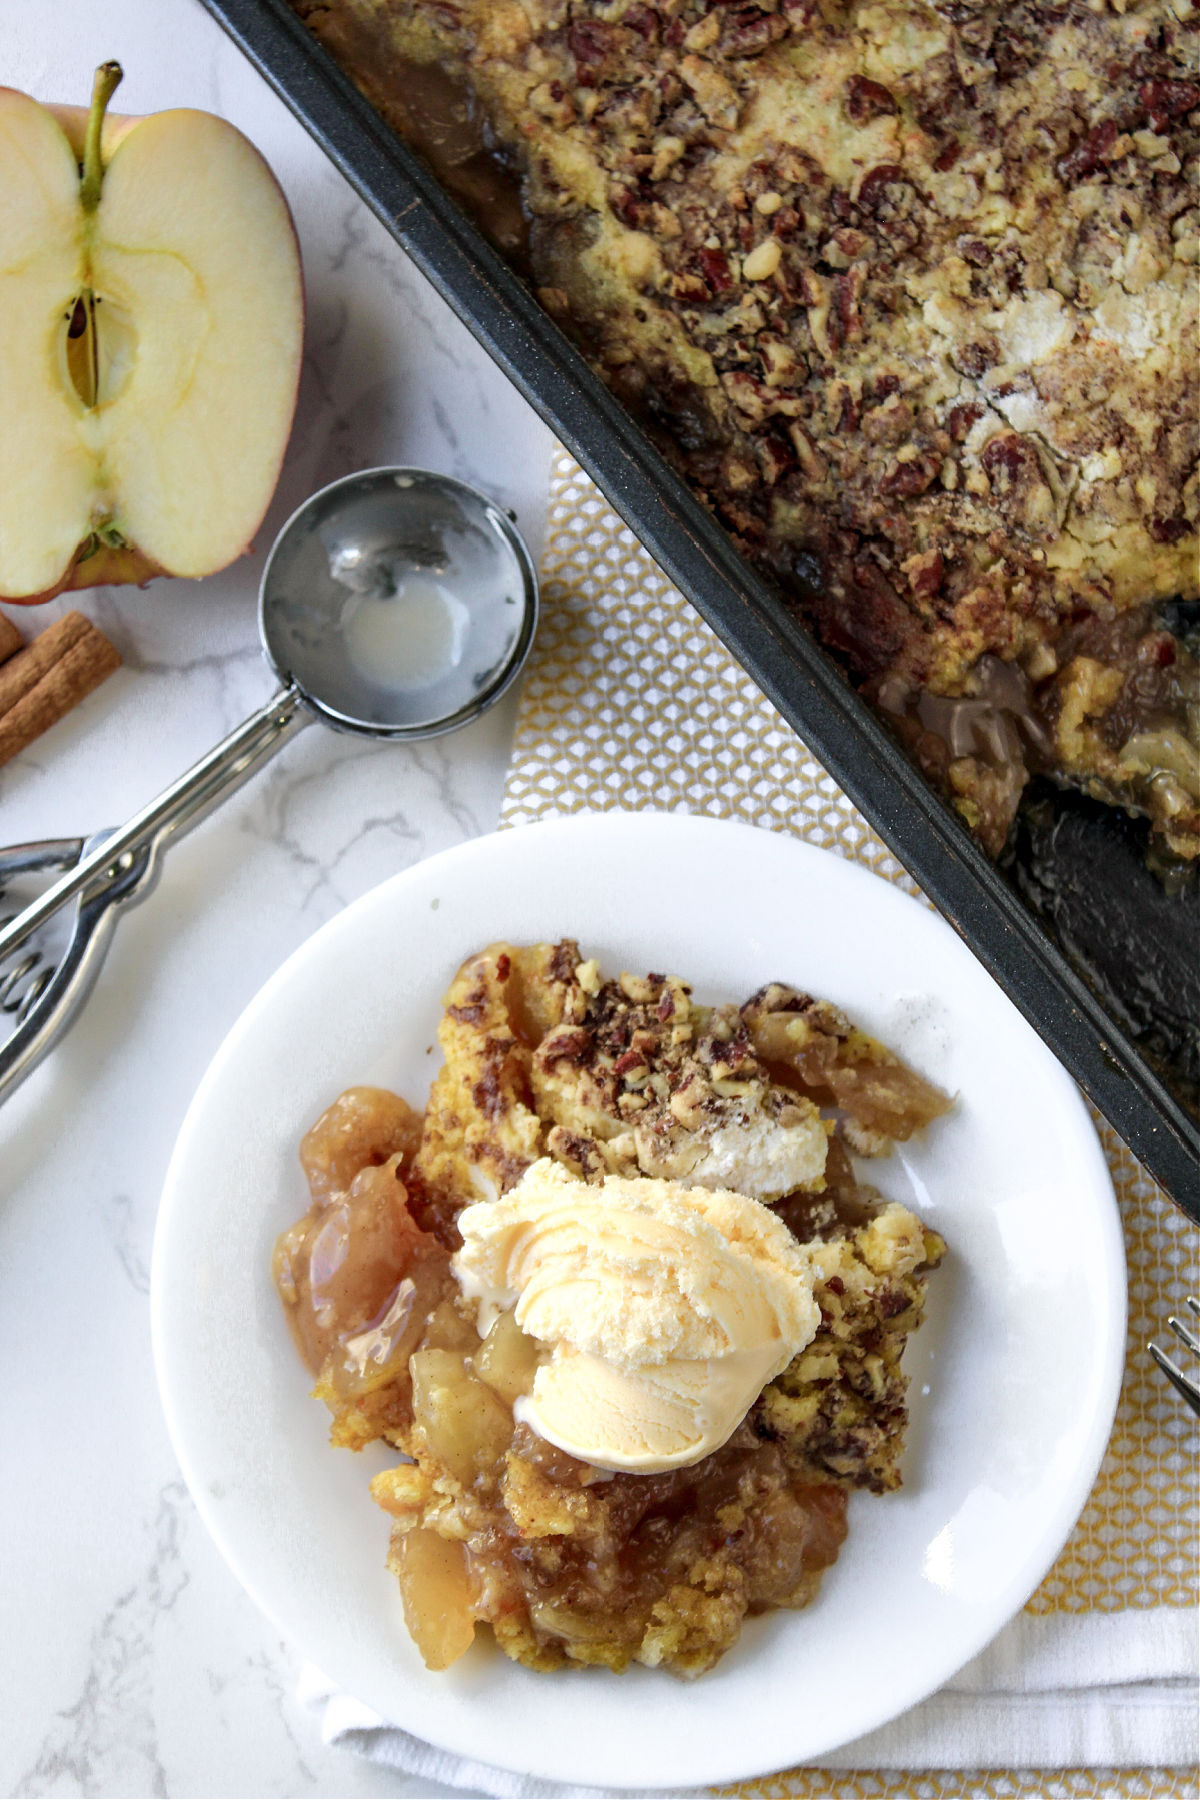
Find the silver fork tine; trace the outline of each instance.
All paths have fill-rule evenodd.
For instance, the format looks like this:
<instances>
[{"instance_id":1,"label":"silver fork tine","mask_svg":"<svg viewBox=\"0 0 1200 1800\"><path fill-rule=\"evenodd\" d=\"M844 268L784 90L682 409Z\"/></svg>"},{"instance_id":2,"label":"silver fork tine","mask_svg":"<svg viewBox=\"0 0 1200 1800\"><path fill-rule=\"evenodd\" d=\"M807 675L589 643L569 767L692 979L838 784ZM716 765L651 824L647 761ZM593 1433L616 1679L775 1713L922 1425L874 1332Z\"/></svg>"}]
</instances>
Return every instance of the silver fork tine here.
<instances>
[{"instance_id":1,"label":"silver fork tine","mask_svg":"<svg viewBox=\"0 0 1200 1800\"><path fill-rule=\"evenodd\" d=\"M1195 1413L1200 1417L1200 1389L1195 1382L1184 1375L1156 1344L1152 1343L1148 1346L1151 1355L1158 1367L1180 1394Z\"/></svg>"},{"instance_id":2,"label":"silver fork tine","mask_svg":"<svg viewBox=\"0 0 1200 1800\"><path fill-rule=\"evenodd\" d=\"M1196 1337L1178 1317L1171 1315L1168 1319L1168 1325L1176 1337L1194 1354L1200 1356L1200 1341Z\"/></svg>"},{"instance_id":3,"label":"silver fork tine","mask_svg":"<svg viewBox=\"0 0 1200 1800\"><path fill-rule=\"evenodd\" d=\"M1194 1379L1184 1373L1154 1342L1146 1346L1155 1363L1195 1413L1200 1417L1200 1387ZM1168 1327L1180 1342L1195 1355L1200 1356L1200 1339L1175 1315L1168 1317ZM1200 1320L1200 1299L1189 1294L1185 1299L1185 1304L1193 1316Z\"/></svg>"}]
</instances>

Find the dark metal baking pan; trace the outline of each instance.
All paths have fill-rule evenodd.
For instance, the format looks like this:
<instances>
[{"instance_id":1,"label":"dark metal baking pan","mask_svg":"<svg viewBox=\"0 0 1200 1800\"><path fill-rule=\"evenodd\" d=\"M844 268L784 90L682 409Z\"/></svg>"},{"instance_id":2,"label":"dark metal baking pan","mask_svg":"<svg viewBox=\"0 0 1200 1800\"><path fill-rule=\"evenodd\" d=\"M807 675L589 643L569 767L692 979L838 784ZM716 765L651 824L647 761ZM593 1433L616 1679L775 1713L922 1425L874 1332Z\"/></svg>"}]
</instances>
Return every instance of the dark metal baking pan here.
<instances>
[{"instance_id":1,"label":"dark metal baking pan","mask_svg":"<svg viewBox=\"0 0 1200 1800\"><path fill-rule=\"evenodd\" d=\"M1061 950L828 659L744 560L632 419L419 159L395 136L281 0L203 0L468 327L598 483L623 518L840 784L1137 1155L1191 1218L1200 1224L1200 1130L1070 964Z\"/></svg>"}]
</instances>

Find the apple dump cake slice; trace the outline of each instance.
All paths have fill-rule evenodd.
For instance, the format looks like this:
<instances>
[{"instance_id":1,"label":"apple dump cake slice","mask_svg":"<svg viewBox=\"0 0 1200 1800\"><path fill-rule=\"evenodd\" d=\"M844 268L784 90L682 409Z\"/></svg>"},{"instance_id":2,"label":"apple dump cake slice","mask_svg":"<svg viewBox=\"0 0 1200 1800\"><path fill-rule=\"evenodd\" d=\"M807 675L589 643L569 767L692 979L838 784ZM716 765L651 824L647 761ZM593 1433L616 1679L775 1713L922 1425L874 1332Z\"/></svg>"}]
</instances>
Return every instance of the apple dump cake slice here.
<instances>
[{"instance_id":1,"label":"apple dump cake slice","mask_svg":"<svg viewBox=\"0 0 1200 1800\"><path fill-rule=\"evenodd\" d=\"M439 1038L444 1057L423 1117L382 1089L349 1089L317 1121L300 1148L313 1206L276 1244L273 1272L295 1335L333 1417L332 1442L354 1449L383 1438L405 1457L370 1483L393 1522L391 1556L411 1633L431 1669L449 1666L487 1623L504 1652L531 1667L661 1665L688 1676L706 1670L735 1642L746 1615L809 1603L844 1539L848 1492L898 1487L906 1419L902 1350L923 1315L926 1281L945 1245L909 1211L858 1182L848 1149L876 1156L945 1113L950 1101L826 1003L772 983L740 1007L698 1005L686 981L658 974L608 979L569 939L554 945L494 945L466 961L448 993Z\"/></svg>"},{"instance_id":2,"label":"apple dump cake slice","mask_svg":"<svg viewBox=\"0 0 1200 1800\"><path fill-rule=\"evenodd\" d=\"M1004 843L1026 780L1038 769L1148 818L1157 848L1185 861L1200 852L1200 673L1186 643L1165 627L1157 602L1197 595L1197 12L1184 0L527 0L291 0L389 123L418 146L485 227L504 218L503 248L518 252L539 296L754 560L774 578L994 854ZM479 185L487 158L510 174L505 184Z\"/></svg>"}]
</instances>

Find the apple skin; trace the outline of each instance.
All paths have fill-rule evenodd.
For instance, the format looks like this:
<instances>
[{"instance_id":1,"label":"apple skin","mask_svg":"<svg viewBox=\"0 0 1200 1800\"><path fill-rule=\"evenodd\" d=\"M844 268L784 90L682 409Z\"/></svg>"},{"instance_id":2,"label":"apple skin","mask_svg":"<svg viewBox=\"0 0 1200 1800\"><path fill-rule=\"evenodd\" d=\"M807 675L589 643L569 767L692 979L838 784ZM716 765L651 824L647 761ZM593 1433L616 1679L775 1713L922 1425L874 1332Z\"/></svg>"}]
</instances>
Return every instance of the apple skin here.
<instances>
[{"instance_id":1,"label":"apple skin","mask_svg":"<svg viewBox=\"0 0 1200 1800\"><path fill-rule=\"evenodd\" d=\"M57 581L40 592L24 595L0 594L5 606L28 606L44 604L64 592L119 585L145 586L157 577L180 578L176 572L163 567L134 545L114 546L102 544L85 557L79 557L83 544ZM57 122L78 162L82 163L89 116L88 107L38 101L38 105ZM105 113L100 139L101 163L106 169L120 143L148 119L162 118L164 114L128 115ZM280 194L292 241L298 271L301 267L300 247L291 210L267 161L242 133L238 133ZM205 576L219 572L254 549L253 533L222 562L205 571ZM270 504L284 462L289 434L283 436L266 504ZM306 296L301 275L298 294L298 334L302 346L306 317ZM303 359L298 354L288 416L294 416ZM0 94L22 92L0 83ZM184 114L194 109L167 109ZM257 531L261 516L252 530Z\"/></svg>"},{"instance_id":2,"label":"apple skin","mask_svg":"<svg viewBox=\"0 0 1200 1800\"><path fill-rule=\"evenodd\" d=\"M102 545L85 558L72 562L60 580L51 587L36 594L22 596L0 595L4 606L32 606L46 603L64 592L119 585L136 585L144 587L154 578L171 576L171 572L154 563L135 547ZM250 542L239 555L253 548Z\"/></svg>"}]
</instances>

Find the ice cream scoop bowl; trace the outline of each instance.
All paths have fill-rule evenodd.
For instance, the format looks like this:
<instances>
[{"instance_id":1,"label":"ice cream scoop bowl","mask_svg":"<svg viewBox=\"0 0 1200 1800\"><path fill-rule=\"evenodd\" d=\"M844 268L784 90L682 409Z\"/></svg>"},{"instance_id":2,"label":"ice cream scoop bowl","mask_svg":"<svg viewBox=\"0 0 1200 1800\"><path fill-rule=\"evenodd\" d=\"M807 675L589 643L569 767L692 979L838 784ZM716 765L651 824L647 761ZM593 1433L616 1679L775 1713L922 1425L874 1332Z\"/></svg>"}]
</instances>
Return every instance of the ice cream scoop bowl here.
<instances>
[{"instance_id":1,"label":"ice cream scoop bowl","mask_svg":"<svg viewBox=\"0 0 1200 1800\"><path fill-rule=\"evenodd\" d=\"M537 577L527 549L507 514L486 496L449 477L418 469L388 467L351 474L310 496L283 526L266 562L259 593L259 627L264 655L283 685L269 701L119 829L0 851L0 892L13 879L44 872L63 871L35 900L0 924L0 1005L16 1025L0 1049L0 1103L65 1031L96 977L120 909L146 897L157 880L163 850L251 776L296 731L316 718L336 730L379 739L422 739L453 731L475 719L506 692L526 660L537 627ZM74 915L67 947L52 965L37 948L16 957L22 946L72 903Z\"/></svg>"}]
</instances>

